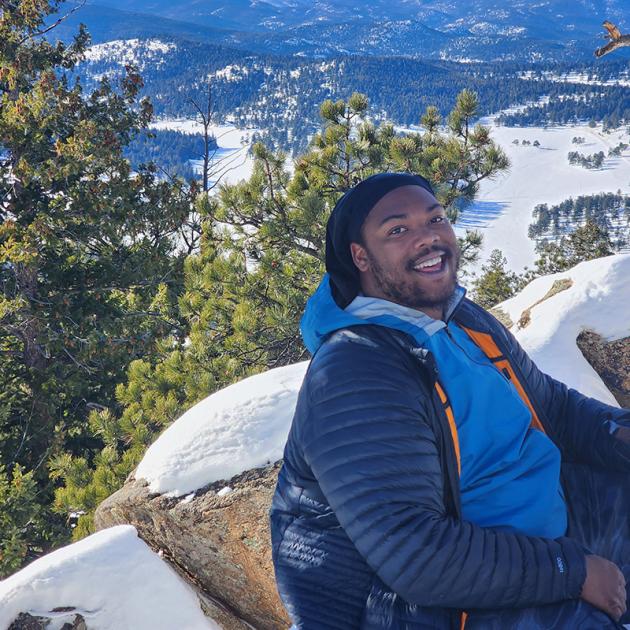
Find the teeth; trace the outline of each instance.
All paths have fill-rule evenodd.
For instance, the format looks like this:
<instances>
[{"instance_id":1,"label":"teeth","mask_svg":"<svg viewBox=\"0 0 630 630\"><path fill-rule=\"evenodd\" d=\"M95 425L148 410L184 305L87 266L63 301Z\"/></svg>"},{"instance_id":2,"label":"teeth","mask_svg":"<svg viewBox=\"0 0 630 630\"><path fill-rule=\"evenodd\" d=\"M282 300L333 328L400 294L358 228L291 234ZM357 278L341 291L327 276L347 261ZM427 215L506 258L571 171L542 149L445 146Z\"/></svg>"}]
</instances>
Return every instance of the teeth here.
<instances>
[{"instance_id":1,"label":"teeth","mask_svg":"<svg viewBox=\"0 0 630 630\"><path fill-rule=\"evenodd\" d=\"M416 269L420 269L436 265L440 263L441 261L441 256L437 256L437 257L427 260L413 267Z\"/></svg>"}]
</instances>

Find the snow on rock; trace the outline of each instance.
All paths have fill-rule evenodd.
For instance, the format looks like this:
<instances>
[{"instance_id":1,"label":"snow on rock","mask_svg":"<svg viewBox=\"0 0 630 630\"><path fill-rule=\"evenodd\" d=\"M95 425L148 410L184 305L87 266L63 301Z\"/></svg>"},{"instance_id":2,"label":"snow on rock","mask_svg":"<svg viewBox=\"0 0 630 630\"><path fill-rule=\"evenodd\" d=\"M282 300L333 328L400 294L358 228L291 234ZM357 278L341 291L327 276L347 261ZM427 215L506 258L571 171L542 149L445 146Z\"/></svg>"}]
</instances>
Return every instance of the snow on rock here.
<instances>
[{"instance_id":1,"label":"snow on rock","mask_svg":"<svg viewBox=\"0 0 630 630\"><path fill-rule=\"evenodd\" d=\"M148 450L135 473L136 479L146 479L152 492L174 496L181 496L220 479L228 479L246 470L263 466L282 458L283 452L299 390L308 362L274 369L242 380L211 395L194 406L164 431Z\"/></svg>"},{"instance_id":2,"label":"snow on rock","mask_svg":"<svg viewBox=\"0 0 630 630\"><path fill-rule=\"evenodd\" d=\"M57 630L73 619L77 613L83 616L90 630L119 630L127 627L136 630L172 630L179 627L188 630L221 630L219 625L204 616L196 595L169 566L139 538L134 526L122 525L101 531L71 545L64 547L37 560L0 583L0 628L7 628L20 613L53 618L47 630ZM67 612L50 612L56 608L73 608Z\"/></svg>"},{"instance_id":3,"label":"snow on rock","mask_svg":"<svg viewBox=\"0 0 630 630\"><path fill-rule=\"evenodd\" d=\"M576 337L585 329L595 331L609 342L630 336L630 254L619 254L582 263L565 272L541 277L533 281L518 295L497 306L514 322L511 330L530 356L542 370L559 380L587 395L612 405L619 406L600 378L583 356L576 344ZM553 286L558 292L545 299ZM529 310L524 320L522 315Z\"/></svg>"}]
</instances>

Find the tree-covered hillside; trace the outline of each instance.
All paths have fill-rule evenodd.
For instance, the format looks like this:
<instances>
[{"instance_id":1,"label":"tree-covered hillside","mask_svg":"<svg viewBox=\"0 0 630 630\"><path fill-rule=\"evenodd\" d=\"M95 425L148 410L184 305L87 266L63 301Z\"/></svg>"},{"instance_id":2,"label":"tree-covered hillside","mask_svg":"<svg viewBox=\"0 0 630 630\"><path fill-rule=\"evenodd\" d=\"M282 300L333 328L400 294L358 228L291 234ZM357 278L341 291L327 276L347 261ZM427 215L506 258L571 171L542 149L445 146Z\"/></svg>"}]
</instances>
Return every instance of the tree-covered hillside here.
<instances>
[{"instance_id":1,"label":"tree-covered hillside","mask_svg":"<svg viewBox=\"0 0 630 630\"><path fill-rule=\"evenodd\" d=\"M480 99L479 115L489 114L516 105L535 103L544 95L549 103L502 121L518 124L541 124L608 119L623 123L630 117L630 85L593 85L560 81L557 77L583 70L583 64L545 64L545 73L525 76L527 66L512 64L478 64L417 60L403 57L345 56L323 61L245 53L233 48L187 41L162 39L119 41L92 47L78 70L86 85L92 85L101 76L115 76L131 61L139 67L145 80L144 94L151 98L159 117L191 117L194 113L189 99L202 99L207 78L212 82L214 111L217 120L229 120L238 125L262 130L261 139L272 145L296 153L304 150L309 136L317 130L319 104L327 98L347 98L357 90L370 98L373 117L403 125L417 124L427 105L435 105L443 114L451 109L458 93L465 88L474 89ZM616 64L618 76L624 71L622 65Z\"/></svg>"}]
</instances>

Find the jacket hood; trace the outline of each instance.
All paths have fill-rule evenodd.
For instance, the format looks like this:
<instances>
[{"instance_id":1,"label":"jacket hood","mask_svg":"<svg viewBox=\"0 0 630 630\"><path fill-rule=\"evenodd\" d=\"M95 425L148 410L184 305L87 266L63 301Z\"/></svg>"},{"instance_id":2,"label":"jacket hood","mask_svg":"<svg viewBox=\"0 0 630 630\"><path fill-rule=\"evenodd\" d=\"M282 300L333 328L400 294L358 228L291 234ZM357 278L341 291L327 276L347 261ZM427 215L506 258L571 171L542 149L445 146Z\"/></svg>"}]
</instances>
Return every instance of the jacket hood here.
<instances>
[{"instance_id":1,"label":"jacket hood","mask_svg":"<svg viewBox=\"0 0 630 630\"><path fill-rule=\"evenodd\" d=\"M339 306L333 296L329 274L324 274L321 283L308 301L300 325L301 333L307 349L314 355L329 334L335 331L352 326L371 324L397 329L412 336L420 344L445 326L465 296L465 290L458 284L446 307L445 321L435 320L421 312L383 299L358 296L344 309Z\"/></svg>"},{"instance_id":2,"label":"jacket hood","mask_svg":"<svg viewBox=\"0 0 630 630\"><path fill-rule=\"evenodd\" d=\"M360 317L348 313L337 305L332 294L329 275L325 273L317 289L307 302L304 314L300 323L300 330L307 349L314 355L327 336L336 330L366 323Z\"/></svg>"}]
</instances>

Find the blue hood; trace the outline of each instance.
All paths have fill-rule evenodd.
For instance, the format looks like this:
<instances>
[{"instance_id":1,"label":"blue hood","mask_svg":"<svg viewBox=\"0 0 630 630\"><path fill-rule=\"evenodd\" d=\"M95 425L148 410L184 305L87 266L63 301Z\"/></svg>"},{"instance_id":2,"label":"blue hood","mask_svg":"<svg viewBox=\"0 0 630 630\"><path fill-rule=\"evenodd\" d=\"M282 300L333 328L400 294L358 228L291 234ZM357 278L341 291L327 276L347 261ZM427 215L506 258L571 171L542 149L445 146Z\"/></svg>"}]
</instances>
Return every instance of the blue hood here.
<instances>
[{"instance_id":1,"label":"blue hood","mask_svg":"<svg viewBox=\"0 0 630 630\"><path fill-rule=\"evenodd\" d=\"M357 297L345 310L339 307L333 298L328 274L324 274L323 278L318 288L308 301L300 325L301 333L307 349L314 354L329 334L340 329L358 325L373 324L396 329L411 335L421 346L425 340L447 325L444 321L433 319L416 310L377 298ZM458 285L447 305L445 319L447 322L465 295L465 290Z\"/></svg>"},{"instance_id":2,"label":"blue hood","mask_svg":"<svg viewBox=\"0 0 630 630\"><path fill-rule=\"evenodd\" d=\"M300 323L300 330L307 349L314 354L323 342L327 335L336 330L355 325L365 324L364 320L348 313L337 305L332 296L328 274L324 274L321 282L314 294L308 299L305 311Z\"/></svg>"}]
</instances>

